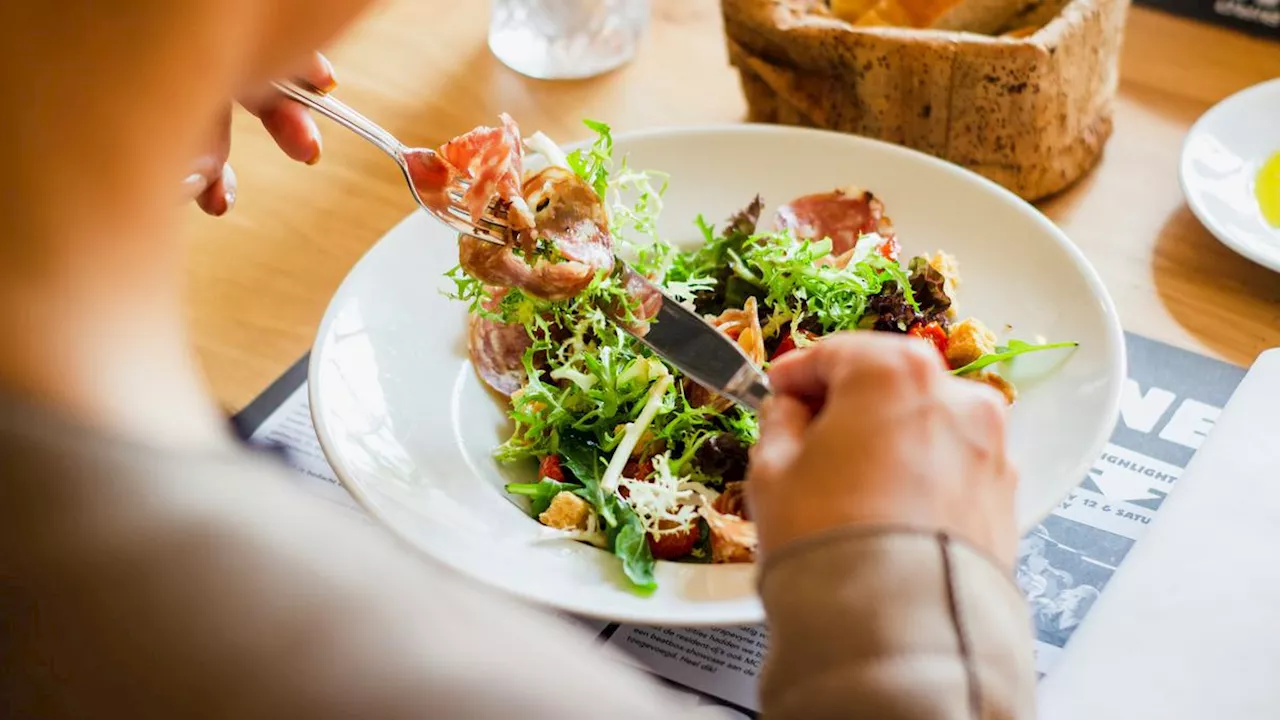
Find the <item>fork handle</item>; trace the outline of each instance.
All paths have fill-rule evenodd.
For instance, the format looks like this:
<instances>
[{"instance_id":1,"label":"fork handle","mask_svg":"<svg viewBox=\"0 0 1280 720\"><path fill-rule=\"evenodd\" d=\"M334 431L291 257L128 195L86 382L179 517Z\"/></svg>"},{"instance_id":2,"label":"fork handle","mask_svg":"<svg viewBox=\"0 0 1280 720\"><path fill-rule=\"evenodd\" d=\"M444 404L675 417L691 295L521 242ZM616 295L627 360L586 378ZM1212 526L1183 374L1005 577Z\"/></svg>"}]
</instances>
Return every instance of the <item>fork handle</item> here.
<instances>
[{"instance_id":1,"label":"fork handle","mask_svg":"<svg viewBox=\"0 0 1280 720\"><path fill-rule=\"evenodd\" d=\"M395 160L402 161L406 149L405 145L379 125L331 95L324 93L291 81L277 81L272 84L286 96L308 107L353 131L382 150Z\"/></svg>"}]
</instances>

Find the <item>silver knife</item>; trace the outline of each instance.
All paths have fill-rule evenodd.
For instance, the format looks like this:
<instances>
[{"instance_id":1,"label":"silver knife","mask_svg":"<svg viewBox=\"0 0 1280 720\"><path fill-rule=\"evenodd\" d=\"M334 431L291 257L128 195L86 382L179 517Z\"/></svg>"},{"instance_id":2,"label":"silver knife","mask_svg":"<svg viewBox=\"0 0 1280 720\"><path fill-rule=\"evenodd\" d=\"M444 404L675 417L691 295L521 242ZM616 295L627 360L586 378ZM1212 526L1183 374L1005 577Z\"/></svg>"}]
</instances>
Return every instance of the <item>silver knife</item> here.
<instances>
[{"instance_id":1,"label":"silver knife","mask_svg":"<svg viewBox=\"0 0 1280 720\"><path fill-rule=\"evenodd\" d=\"M623 322L616 323L695 382L753 411L758 411L763 400L771 394L768 378L747 356L738 343L722 333L703 318L671 296L662 288L618 259L619 271L628 275L628 285L642 284L644 293L658 305L656 312L650 319L646 329Z\"/></svg>"},{"instance_id":2,"label":"silver knife","mask_svg":"<svg viewBox=\"0 0 1280 720\"><path fill-rule=\"evenodd\" d=\"M662 300L645 330L614 319L614 321L694 381L752 410L757 410L770 391L766 375L755 367L737 344L621 260L615 258L617 270L625 275L625 281L635 286L651 301ZM415 199L425 210L450 227L483 241L501 245L507 244L489 232L467 231L467 226L474 224L428 206L419 195L406 160L408 149L383 128L326 93L291 82L279 82L274 85L283 93L353 131L385 151L401 166Z\"/></svg>"}]
</instances>

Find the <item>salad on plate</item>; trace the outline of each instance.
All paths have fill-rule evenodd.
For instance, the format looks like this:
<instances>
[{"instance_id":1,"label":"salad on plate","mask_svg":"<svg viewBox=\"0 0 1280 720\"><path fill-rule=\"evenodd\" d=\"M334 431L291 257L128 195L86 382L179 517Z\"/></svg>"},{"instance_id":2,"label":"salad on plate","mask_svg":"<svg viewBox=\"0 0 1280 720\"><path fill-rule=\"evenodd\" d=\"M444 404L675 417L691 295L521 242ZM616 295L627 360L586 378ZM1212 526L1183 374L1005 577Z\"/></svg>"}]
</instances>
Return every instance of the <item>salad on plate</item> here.
<instances>
[{"instance_id":1,"label":"salad on plate","mask_svg":"<svg viewBox=\"0 0 1280 720\"><path fill-rule=\"evenodd\" d=\"M615 555L629 584L640 593L655 589L655 562L737 563L754 561L757 536L744 495L749 454L759 432L755 415L683 376L623 329L644 329L656 310L633 274L643 274L731 338L761 367L841 330L902 333L933 345L955 375L996 386L1012 404L1018 390L999 373L1002 363L1027 352L1072 347L1075 343L1002 342L980 320L960 314L955 302L961 282L957 261L943 251L904 258L897 234L881 200L861 187L826 189L789 200L766 219L762 197L746 198L742 209L718 224L697 217L698 243L684 248L656 231L667 176L633 168L615 155L609 126L587 120L597 137L591 145L566 154L541 132L523 140L515 123L503 114L501 127L476 129L442 146L439 183L456 176L471 181L467 206L477 218L496 202L513 228L505 247L459 236L459 264L450 273L452 297L468 306L468 352L479 377L507 402L512 434L494 451L497 461L538 467L534 481L506 484L507 493L523 500L548 537L587 542Z\"/></svg>"}]
</instances>

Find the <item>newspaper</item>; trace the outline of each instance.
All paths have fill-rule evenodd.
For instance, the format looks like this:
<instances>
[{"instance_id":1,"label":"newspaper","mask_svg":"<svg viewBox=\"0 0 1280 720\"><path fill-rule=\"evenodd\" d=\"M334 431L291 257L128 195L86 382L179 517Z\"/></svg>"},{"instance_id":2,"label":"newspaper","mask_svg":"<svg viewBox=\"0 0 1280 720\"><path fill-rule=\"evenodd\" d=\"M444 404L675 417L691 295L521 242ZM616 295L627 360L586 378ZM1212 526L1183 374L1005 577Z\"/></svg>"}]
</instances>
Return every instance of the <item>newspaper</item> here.
<instances>
[{"instance_id":1,"label":"newspaper","mask_svg":"<svg viewBox=\"0 0 1280 720\"><path fill-rule=\"evenodd\" d=\"M1242 378L1244 369L1128 333L1129 376L1124 386L1121 415L1108 445L1077 489L1064 498L1057 509L1020 542L1014 580L1028 597L1028 610L1037 634L1036 667L1039 678L1050 673L1068 641L1133 545L1138 541ZM756 718L758 677L768 640L764 626L711 629L646 627L579 620L598 634L600 641L621 651L630 661L688 693L691 703L718 705L731 716ZM326 500L362 514L361 509L341 487L323 455L310 420L303 360L236 418L237 427L250 441L285 448L286 462L297 471L297 481Z\"/></svg>"}]
</instances>

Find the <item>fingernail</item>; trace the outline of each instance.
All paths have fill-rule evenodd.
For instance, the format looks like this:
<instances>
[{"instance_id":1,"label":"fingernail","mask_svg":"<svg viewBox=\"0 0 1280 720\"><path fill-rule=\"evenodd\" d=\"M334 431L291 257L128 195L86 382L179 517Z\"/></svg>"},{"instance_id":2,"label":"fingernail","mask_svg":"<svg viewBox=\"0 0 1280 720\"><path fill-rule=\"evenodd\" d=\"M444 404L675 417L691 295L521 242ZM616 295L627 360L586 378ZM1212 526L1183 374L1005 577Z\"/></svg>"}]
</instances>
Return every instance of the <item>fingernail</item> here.
<instances>
[{"instance_id":1,"label":"fingernail","mask_svg":"<svg viewBox=\"0 0 1280 720\"><path fill-rule=\"evenodd\" d=\"M337 88L337 81L333 66L327 58L322 54L318 54L319 59L326 72L328 79L327 84L323 87L317 88L322 92L330 92Z\"/></svg>"},{"instance_id":2,"label":"fingernail","mask_svg":"<svg viewBox=\"0 0 1280 720\"><path fill-rule=\"evenodd\" d=\"M309 165L316 165L321 160L322 152L322 139L318 132L314 132L315 148L314 154L305 163Z\"/></svg>"},{"instance_id":3,"label":"fingernail","mask_svg":"<svg viewBox=\"0 0 1280 720\"><path fill-rule=\"evenodd\" d=\"M233 208L236 200L236 179L233 169L228 165L224 165L223 175L224 195L226 206L226 210L229 211Z\"/></svg>"},{"instance_id":4,"label":"fingernail","mask_svg":"<svg viewBox=\"0 0 1280 720\"><path fill-rule=\"evenodd\" d=\"M198 196L207 186L207 178L199 173L192 173L183 180L182 187L184 193L187 198Z\"/></svg>"}]
</instances>

